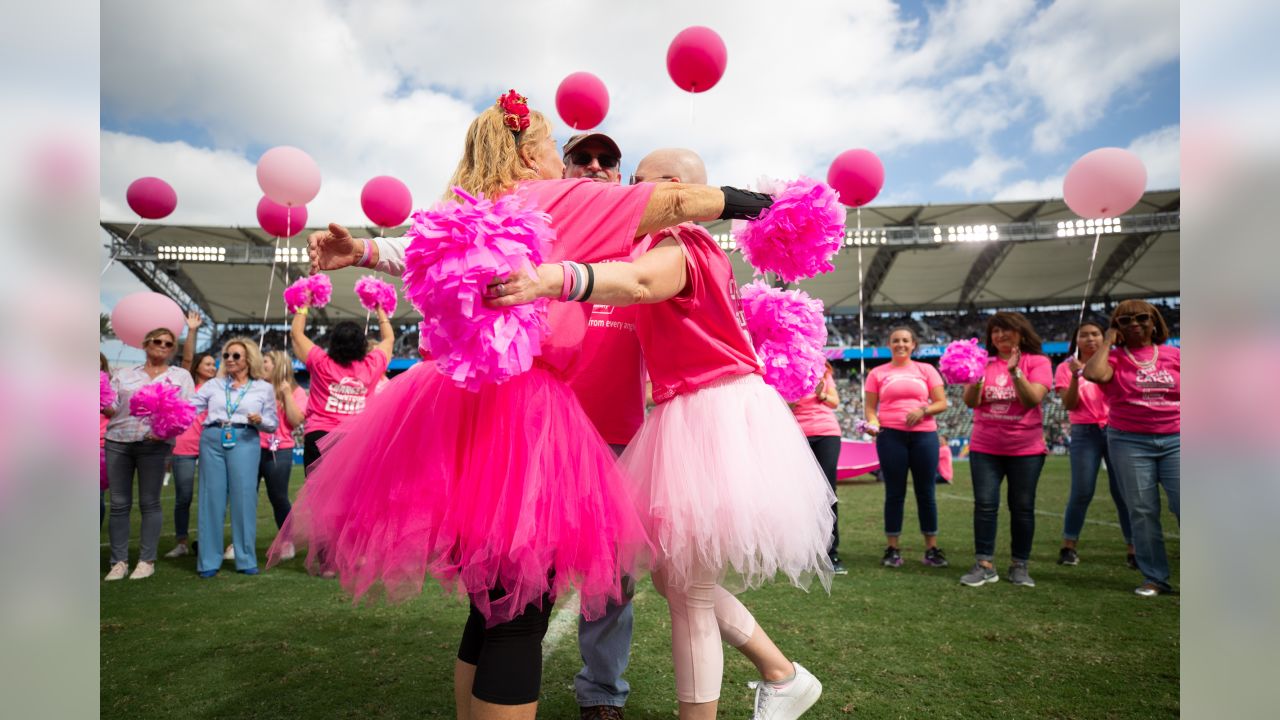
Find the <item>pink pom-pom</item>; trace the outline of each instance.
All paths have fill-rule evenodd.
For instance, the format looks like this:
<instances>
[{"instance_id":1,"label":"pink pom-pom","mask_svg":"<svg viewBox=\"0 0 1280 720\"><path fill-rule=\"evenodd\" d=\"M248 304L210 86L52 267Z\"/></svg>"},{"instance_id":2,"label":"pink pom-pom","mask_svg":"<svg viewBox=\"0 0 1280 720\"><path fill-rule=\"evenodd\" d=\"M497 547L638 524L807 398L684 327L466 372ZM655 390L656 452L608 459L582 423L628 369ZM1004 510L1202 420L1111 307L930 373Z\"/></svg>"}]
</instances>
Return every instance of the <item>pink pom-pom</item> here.
<instances>
[{"instance_id":1,"label":"pink pom-pom","mask_svg":"<svg viewBox=\"0 0 1280 720\"><path fill-rule=\"evenodd\" d=\"M365 276L356 281L354 288L361 304L366 310L373 312L380 308L389 316L393 314L396 308L398 299L394 286L387 282L372 276Z\"/></svg>"},{"instance_id":2,"label":"pink pom-pom","mask_svg":"<svg viewBox=\"0 0 1280 720\"><path fill-rule=\"evenodd\" d=\"M868 422L863 418L859 418L855 421L854 428L855 435L860 435L868 433L870 429L874 429L878 430L879 426Z\"/></svg>"},{"instance_id":3,"label":"pink pom-pom","mask_svg":"<svg viewBox=\"0 0 1280 720\"><path fill-rule=\"evenodd\" d=\"M939 361L938 367L941 375L949 384L972 384L983 376L988 360L988 352L979 343L977 338L955 341L948 345Z\"/></svg>"},{"instance_id":4,"label":"pink pom-pom","mask_svg":"<svg viewBox=\"0 0 1280 720\"><path fill-rule=\"evenodd\" d=\"M190 427L196 416L195 407L181 397L181 388L165 381L145 385L132 396L130 402L130 415L142 418L150 418L151 433L162 439L172 439Z\"/></svg>"},{"instance_id":5,"label":"pink pom-pom","mask_svg":"<svg viewBox=\"0 0 1280 720\"><path fill-rule=\"evenodd\" d=\"M839 249L844 237L846 212L835 190L824 183L802 177L785 185L775 196L774 204L757 218L735 228L733 234L747 261L759 272L773 272L786 282L809 278L834 269L831 259Z\"/></svg>"},{"instance_id":6,"label":"pink pom-pom","mask_svg":"<svg viewBox=\"0 0 1280 720\"><path fill-rule=\"evenodd\" d=\"M100 410L107 408L115 402L116 394L111 386L111 382L108 373L100 371Z\"/></svg>"},{"instance_id":7,"label":"pink pom-pom","mask_svg":"<svg viewBox=\"0 0 1280 720\"><path fill-rule=\"evenodd\" d=\"M321 308L328 304L332 295L332 283L329 277L323 274L300 277L284 290L284 299L288 312L294 313L303 307Z\"/></svg>"},{"instance_id":8,"label":"pink pom-pom","mask_svg":"<svg viewBox=\"0 0 1280 720\"><path fill-rule=\"evenodd\" d=\"M825 370L825 355L822 350L827 338L822 302L799 290L785 290L771 287L760 280L741 287L742 305L748 331L765 367L764 379L790 403L813 393Z\"/></svg>"},{"instance_id":9,"label":"pink pom-pom","mask_svg":"<svg viewBox=\"0 0 1280 720\"><path fill-rule=\"evenodd\" d=\"M519 273L532 274L548 251L555 234L548 215L537 210L518 192L491 201L481 196L474 198L455 188L462 202L444 202L412 216L405 259L404 285L406 297L422 315L420 347L433 358L441 372L462 388L475 391L487 383L500 383L529 369L550 329L547 319L548 299L506 308L488 308L483 301L487 285L492 279Z\"/></svg>"}]
</instances>

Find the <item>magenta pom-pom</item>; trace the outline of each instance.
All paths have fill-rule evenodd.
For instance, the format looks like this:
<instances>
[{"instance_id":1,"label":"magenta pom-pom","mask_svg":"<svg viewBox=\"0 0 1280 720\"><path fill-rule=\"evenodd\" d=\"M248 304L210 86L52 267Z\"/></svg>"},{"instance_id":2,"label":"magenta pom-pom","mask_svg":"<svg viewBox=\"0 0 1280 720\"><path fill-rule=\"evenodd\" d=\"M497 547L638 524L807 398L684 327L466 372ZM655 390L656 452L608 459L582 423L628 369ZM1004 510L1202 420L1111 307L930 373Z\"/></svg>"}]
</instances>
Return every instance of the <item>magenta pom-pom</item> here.
<instances>
[{"instance_id":1,"label":"magenta pom-pom","mask_svg":"<svg viewBox=\"0 0 1280 720\"><path fill-rule=\"evenodd\" d=\"M809 278L835 269L830 260L839 250L844 237L846 212L835 191L829 185L802 176L795 181L784 183L780 191L775 194L773 205L758 217L735 228L733 234L747 261L759 272L773 272L786 283Z\"/></svg>"},{"instance_id":2,"label":"magenta pom-pom","mask_svg":"<svg viewBox=\"0 0 1280 720\"><path fill-rule=\"evenodd\" d=\"M389 316L395 312L398 300L396 290L392 284L372 276L365 276L356 281L354 290L361 304L366 310L373 312L380 308Z\"/></svg>"},{"instance_id":3,"label":"magenta pom-pom","mask_svg":"<svg viewBox=\"0 0 1280 720\"><path fill-rule=\"evenodd\" d=\"M115 402L116 394L111 386L111 382L108 373L100 371L100 410L104 409L110 406Z\"/></svg>"},{"instance_id":4,"label":"magenta pom-pom","mask_svg":"<svg viewBox=\"0 0 1280 720\"><path fill-rule=\"evenodd\" d=\"M970 384L976 382L983 376L988 360L988 352L980 344L977 338L954 341L946 347L938 365L940 374L949 384Z\"/></svg>"},{"instance_id":5,"label":"magenta pom-pom","mask_svg":"<svg viewBox=\"0 0 1280 720\"><path fill-rule=\"evenodd\" d=\"M181 397L181 388L166 381L147 384L134 393L130 401L130 414L137 417L150 419L151 433L162 439L173 439L190 427L196 416L195 407Z\"/></svg>"},{"instance_id":6,"label":"magenta pom-pom","mask_svg":"<svg viewBox=\"0 0 1280 720\"><path fill-rule=\"evenodd\" d=\"M486 383L501 383L529 369L549 331L546 299L506 308L488 308L484 303L485 290L491 280L519 273L532 274L548 252L555 235L548 215L539 211L518 192L490 200L481 196L473 197L455 187L454 191L463 201L439 203L430 210L414 212L406 237L411 240L405 256L404 295L423 316L420 346L435 361L440 371L459 386L474 392Z\"/></svg>"},{"instance_id":7,"label":"magenta pom-pom","mask_svg":"<svg viewBox=\"0 0 1280 720\"><path fill-rule=\"evenodd\" d=\"M288 312L294 313L303 307L321 308L328 304L332 295L332 283L329 277L323 274L300 277L284 290L284 299Z\"/></svg>"},{"instance_id":8,"label":"magenta pom-pom","mask_svg":"<svg viewBox=\"0 0 1280 720\"><path fill-rule=\"evenodd\" d=\"M764 380L790 403L813 393L825 370L825 355L823 351L827 336L822 303L800 290L785 290L771 287L760 280L741 287L741 300L748 331L765 368Z\"/></svg>"}]
</instances>

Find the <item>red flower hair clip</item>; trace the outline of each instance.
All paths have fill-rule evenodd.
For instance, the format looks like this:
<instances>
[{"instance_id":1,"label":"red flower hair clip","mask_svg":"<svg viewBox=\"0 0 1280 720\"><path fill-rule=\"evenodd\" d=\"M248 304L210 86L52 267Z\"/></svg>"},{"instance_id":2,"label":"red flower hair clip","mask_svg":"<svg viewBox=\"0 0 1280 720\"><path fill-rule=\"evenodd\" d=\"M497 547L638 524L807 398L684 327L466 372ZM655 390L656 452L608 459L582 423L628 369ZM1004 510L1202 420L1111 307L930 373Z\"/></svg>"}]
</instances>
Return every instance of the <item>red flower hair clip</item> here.
<instances>
[{"instance_id":1,"label":"red flower hair clip","mask_svg":"<svg viewBox=\"0 0 1280 720\"><path fill-rule=\"evenodd\" d=\"M504 112L504 124L514 133L518 133L528 128L530 124L528 101L524 96L518 94L512 88L508 93L498 98L498 104Z\"/></svg>"}]
</instances>

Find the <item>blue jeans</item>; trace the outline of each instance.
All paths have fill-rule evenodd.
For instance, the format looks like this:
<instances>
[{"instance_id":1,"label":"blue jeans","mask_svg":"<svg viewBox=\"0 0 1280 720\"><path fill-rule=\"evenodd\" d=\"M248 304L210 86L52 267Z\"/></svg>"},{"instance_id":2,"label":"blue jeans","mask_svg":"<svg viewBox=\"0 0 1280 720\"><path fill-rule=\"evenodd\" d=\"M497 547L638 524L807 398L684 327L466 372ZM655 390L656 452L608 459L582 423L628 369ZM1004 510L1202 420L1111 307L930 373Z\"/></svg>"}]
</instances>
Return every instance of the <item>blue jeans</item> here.
<instances>
[{"instance_id":1,"label":"blue jeans","mask_svg":"<svg viewBox=\"0 0 1280 720\"><path fill-rule=\"evenodd\" d=\"M1045 455L1007 456L971 451L969 463L972 477L974 497L974 535L976 560L994 561L1000 499L1000 486L1003 478L1008 477L1007 495L1011 524L1011 555L1014 561L1027 562L1030 557L1035 527L1035 496L1039 477L1045 461Z\"/></svg>"},{"instance_id":2,"label":"blue jeans","mask_svg":"<svg viewBox=\"0 0 1280 720\"><path fill-rule=\"evenodd\" d=\"M939 454L939 440L936 432L905 431L884 427L876 437L875 444L883 473L885 490L884 513L884 527L886 536L895 537L901 534L907 485L907 475L910 470L916 503L921 535L932 536L937 534L938 522L935 492Z\"/></svg>"},{"instance_id":3,"label":"blue jeans","mask_svg":"<svg viewBox=\"0 0 1280 720\"><path fill-rule=\"evenodd\" d=\"M188 538L190 519L190 512L194 494L194 485L198 456L174 455L171 460L175 491L174 519L175 537L180 541L184 541Z\"/></svg>"},{"instance_id":4,"label":"blue jeans","mask_svg":"<svg viewBox=\"0 0 1280 720\"><path fill-rule=\"evenodd\" d=\"M629 684L622 676L628 666L633 630L634 615L631 600L634 593L634 579L623 577L623 604L607 603L604 616L588 622L579 616L578 635L580 653L584 664L574 679L576 700L580 707L607 706L623 707L629 694ZM617 457L625 449L626 445L609 445Z\"/></svg>"},{"instance_id":5,"label":"blue jeans","mask_svg":"<svg viewBox=\"0 0 1280 720\"><path fill-rule=\"evenodd\" d=\"M204 428L200 437L199 473L201 486L198 501L198 520L201 536L196 569L201 572L220 569L223 559L223 528L229 499L236 570L256 569L257 471L260 457L259 434L255 428L235 428L236 446L229 449L221 446L221 427L213 426Z\"/></svg>"},{"instance_id":6,"label":"blue jeans","mask_svg":"<svg viewBox=\"0 0 1280 720\"><path fill-rule=\"evenodd\" d=\"M1077 541L1084 526L1087 511L1095 493L1097 477L1101 464L1105 462L1108 472L1110 493L1117 510L1119 522L1126 544L1132 544L1132 536L1129 514L1118 479L1109 456L1105 428L1095 424L1072 424L1070 447L1071 490L1064 514L1063 539Z\"/></svg>"},{"instance_id":7,"label":"blue jeans","mask_svg":"<svg viewBox=\"0 0 1280 720\"><path fill-rule=\"evenodd\" d=\"M1171 573L1165 547L1163 530L1160 521L1161 509L1159 486L1164 487L1171 510L1180 523L1180 434L1140 434L1109 428L1107 434L1110 456L1128 504L1137 563L1146 580L1166 590L1171 589L1169 582Z\"/></svg>"}]
</instances>

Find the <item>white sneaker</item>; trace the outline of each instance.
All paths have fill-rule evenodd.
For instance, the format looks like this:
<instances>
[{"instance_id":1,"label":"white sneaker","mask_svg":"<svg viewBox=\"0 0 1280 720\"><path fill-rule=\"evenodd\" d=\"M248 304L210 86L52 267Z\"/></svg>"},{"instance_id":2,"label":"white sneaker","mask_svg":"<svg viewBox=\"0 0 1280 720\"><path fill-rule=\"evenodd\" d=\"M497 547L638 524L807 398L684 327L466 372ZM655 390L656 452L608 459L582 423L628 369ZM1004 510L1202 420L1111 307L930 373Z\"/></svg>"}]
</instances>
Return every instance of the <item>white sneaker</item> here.
<instances>
[{"instance_id":1,"label":"white sneaker","mask_svg":"<svg viewBox=\"0 0 1280 720\"><path fill-rule=\"evenodd\" d=\"M228 545L225 550L223 558L226 560L234 560L235 558L234 545Z\"/></svg>"},{"instance_id":2,"label":"white sneaker","mask_svg":"<svg viewBox=\"0 0 1280 720\"><path fill-rule=\"evenodd\" d=\"M289 542L284 542L281 546L281 551L279 557L279 561L285 561L293 559L296 554L296 549L293 543Z\"/></svg>"},{"instance_id":3,"label":"white sneaker","mask_svg":"<svg viewBox=\"0 0 1280 720\"><path fill-rule=\"evenodd\" d=\"M147 578L153 575L156 569L153 562L140 561L135 567L134 571L129 576L129 580L138 580Z\"/></svg>"},{"instance_id":4,"label":"white sneaker","mask_svg":"<svg viewBox=\"0 0 1280 720\"><path fill-rule=\"evenodd\" d=\"M801 717L820 697L823 687L818 679L798 663L793 662L795 676L785 688L780 689L768 682L761 682L757 685L753 720L795 720Z\"/></svg>"},{"instance_id":5,"label":"white sneaker","mask_svg":"<svg viewBox=\"0 0 1280 720\"><path fill-rule=\"evenodd\" d=\"M164 555L165 558L176 558L188 555L191 553L190 549L187 543L178 543L173 549Z\"/></svg>"},{"instance_id":6,"label":"white sneaker","mask_svg":"<svg viewBox=\"0 0 1280 720\"><path fill-rule=\"evenodd\" d=\"M128 567L127 562L122 561L114 564L109 572L104 579L106 581L114 581L123 579L128 573Z\"/></svg>"}]
</instances>

